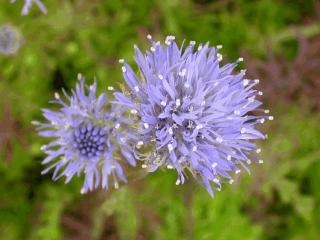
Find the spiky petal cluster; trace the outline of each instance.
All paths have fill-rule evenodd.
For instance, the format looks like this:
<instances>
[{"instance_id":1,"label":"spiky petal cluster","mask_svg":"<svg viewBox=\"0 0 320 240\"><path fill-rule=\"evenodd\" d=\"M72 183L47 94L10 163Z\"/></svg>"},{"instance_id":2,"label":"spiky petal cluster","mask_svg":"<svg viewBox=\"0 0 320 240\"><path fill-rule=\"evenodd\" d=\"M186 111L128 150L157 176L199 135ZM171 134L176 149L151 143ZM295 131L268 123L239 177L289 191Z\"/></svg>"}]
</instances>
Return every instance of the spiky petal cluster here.
<instances>
[{"instance_id":1,"label":"spiky petal cluster","mask_svg":"<svg viewBox=\"0 0 320 240\"><path fill-rule=\"evenodd\" d=\"M43 110L43 115L50 122L46 123L32 122L36 125L38 125L39 135L48 138L54 138L51 142L41 148L47 155L42 164L51 164L48 168L43 171L43 174L54 168L53 179L55 180L63 176L66 176L66 183L70 181L74 175L78 176L84 172L85 177L83 187L81 192L85 193L100 186L107 189L110 175L112 176L115 188L118 188L118 178L124 182L126 181L123 170L118 160L113 154L117 146L113 142L122 136L118 132L117 134L112 126L118 122L117 114L110 110L107 104L107 95L104 93L96 97L96 82L90 86L85 85L83 76L79 75L79 81L71 96L64 92L65 97L67 101L63 101L57 92L55 95L56 100L52 102L59 104L61 108L58 112L46 109ZM134 158L127 159L131 165L135 165Z\"/></svg>"},{"instance_id":2,"label":"spiky petal cluster","mask_svg":"<svg viewBox=\"0 0 320 240\"><path fill-rule=\"evenodd\" d=\"M159 166L165 166L170 169L176 169L178 176L176 184L184 183L188 170L213 196L212 183L219 190L223 181L233 182L231 172L239 173L241 168L247 169L246 165L251 163L250 157L252 152L259 151L254 143L249 142L253 139L264 139L265 135L254 129L255 125L264 122L267 116L254 116L250 114L262 104L256 98L257 94L263 94L253 89L258 81L250 81L244 78L245 72L233 73L236 66L241 59L234 63L221 66L222 55L218 53L218 47L209 47L209 43L195 47L195 42L191 41L188 46L179 48L176 43L173 36L168 36L164 45L154 41L149 37L152 47L144 54L135 46L135 60L141 72L141 77L137 75L128 64L121 59L123 75L128 87L126 91L115 93L116 102L125 109L131 116L135 115L139 122L139 126L136 130L137 147L145 146L146 151L151 149L151 152L142 151L140 158L143 162L142 167L154 172Z\"/></svg>"},{"instance_id":3,"label":"spiky petal cluster","mask_svg":"<svg viewBox=\"0 0 320 240\"><path fill-rule=\"evenodd\" d=\"M30 9L33 4L33 3L37 5L40 10L41 10L43 14L46 14L47 12L47 10L45 6L41 1L42 0L24 0L24 4L22 9L21 12L22 15L27 15L29 13ZM11 4L12 3L16 2L16 0L10 0Z\"/></svg>"}]
</instances>

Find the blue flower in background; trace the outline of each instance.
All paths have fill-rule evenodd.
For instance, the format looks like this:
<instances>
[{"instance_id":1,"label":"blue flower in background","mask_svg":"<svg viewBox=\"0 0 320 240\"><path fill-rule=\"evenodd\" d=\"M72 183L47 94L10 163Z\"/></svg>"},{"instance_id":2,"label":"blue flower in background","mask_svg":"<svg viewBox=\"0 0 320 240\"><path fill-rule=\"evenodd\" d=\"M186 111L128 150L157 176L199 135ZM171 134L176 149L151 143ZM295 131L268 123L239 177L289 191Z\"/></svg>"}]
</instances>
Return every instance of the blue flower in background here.
<instances>
[{"instance_id":1,"label":"blue flower in background","mask_svg":"<svg viewBox=\"0 0 320 240\"><path fill-rule=\"evenodd\" d=\"M41 173L46 174L49 170L54 169L53 178L55 180L63 176L66 176L66 183L70 181L74 175L78 176L83 172L85 176L84 183L81 193L85 193L101 186L106 189L108 189L109 176L111 175L115 188L118 188L118 178L124 182L127 181L124 175L123 169L114 153L117 147L112 142L117 141L123 136L116 130L122 119L107 105L107 95L104 93L96 97L96 82L90 86L85 85L83 76L79 75L79 81L75 89L70 97L64 90L64 95L68 102L63 101L60 96L56 92L54 102L61 106L60 111L54 111L43 108L43 115L50 122L46 123L33 122L38 128L40 137L55 138L51 142L41 148L48 156L43 160L43 164L50 164L50 166ZM135 165L135 160L129 157L128 161L131 165Z\"/></svg>"},{"instance_id":2,"label":"blue flower in background","mask_svg":"<svg viewBox=\"0 0 320 240\"><path fill-rule=\"evenodd\" d=\"M39 0L24 0L24 5L21 12L22 15L27 15L29 13L30 9L33 4L33 3L37 5L40 10L41 10L43 14L46 14L47 12L47 10L44 4ZM10 0L11 4L12 3L16 2L16 0Z\"/></svg>"},{"instance_id":3,"label":"blue flower in background","mask_svg":"<svg viewBox=\"0 0 320 240\"><path fill-rule=\"evenodd\" d=\"M8 55L13 54L17 52L21 45L21 37L19 31L14 27L10 25L5 25L0 27L0 53L6 55Z\"/></svg>"},{"instance_id":4,"label":"blue flower in background","mask_svg":"<svg viewBox=\"0 0 320 240\"><path fill-rule=\"evenodd\" d=\"M167 36L164 46L159 42L153 41L150 35L151 49L144 54L135 46L135 60L142 75L136 75L130 66L121 59L123 75L129 89L114 93L116 103L128 112L129 116L138 118L138 126L132 134L136 143L136 148L142 152L133 154L142 161L142 167L151 172L162 166L176 170L178 175L176 185L184 183L188 172L208 190L209 194L213 195L212 184L219 191L223 182L233 182L231 172L240 173L242 167L248 171L247 165L251 164L251 159L262 162L251 154L260 151L255 144L249 141L255 139L264 139L265 135L255 129L255 125L273 117L252 115L252 111L269 112L258 108L262 103L255 98L263 93L253 89L259 80L252 80L244 79L245 70L235 73L234 69L242 59L226 65L221 65L222 55L217 51L222 46L212 47L207 44L201 44L196 48L194 40L185 47L177 45L173 36Z\"/></svg>"}]
</instances>

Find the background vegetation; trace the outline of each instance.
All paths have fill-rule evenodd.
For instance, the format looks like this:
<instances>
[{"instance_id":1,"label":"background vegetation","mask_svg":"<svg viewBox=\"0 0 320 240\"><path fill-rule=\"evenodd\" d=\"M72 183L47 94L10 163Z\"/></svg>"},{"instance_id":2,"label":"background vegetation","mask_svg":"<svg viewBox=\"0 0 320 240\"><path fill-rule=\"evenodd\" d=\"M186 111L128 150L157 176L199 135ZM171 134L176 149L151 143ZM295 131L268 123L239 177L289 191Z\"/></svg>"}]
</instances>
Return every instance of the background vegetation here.
<instances>
[{"instance_id":1,"label":"background vegetation","mask_svg":"<svg viewBox=\"0 0 320 240\"><path fill-rule=\"evenodd\" d=\"M5 0L0 1L0 25L12 25L20 31L23 43L17 53L8 56L0 55L0 239L11 240L19 239L44 240L72 239L83 240L118 239L166 239L226 240L285 239L320 239L320 193L319 189L320 169L320 113L320 3L316 0L125 0L43 0L49 11L45 16L34 6L28 16L21 16L22 1L12 4ZM116 86L121 73L118 58L124 58L132 63L133 43L145 48L148 43L146 39L147 32L162 41L166 35L173 34L180 41L184 39L223 45L222 51L228 60L234 60L243 55L249 77L261 79L260 89L264 91L263 100L275 116L275 121L266 123L264 127L270 138L261 145L264 164L252 166L252 175L241 175L233 185L226 186L211 199L203 188L191 181L182 186L175 186L175 176L168 171L144 176L143 170L138 174L129 173L129 185L108 192L98 191L85 195L80 195L81 180L75 179L67 186L61 180L53 184L49 175L41 176L43 154L39 150L42 143L30 123L32 119L41 119L40 108L46 107L54 92L63 87L68 89L74 86L77 73L82 72L89 80L96 76L99 82L101 91L105 91L108 85Z\"/></svg>"}]
</instances>

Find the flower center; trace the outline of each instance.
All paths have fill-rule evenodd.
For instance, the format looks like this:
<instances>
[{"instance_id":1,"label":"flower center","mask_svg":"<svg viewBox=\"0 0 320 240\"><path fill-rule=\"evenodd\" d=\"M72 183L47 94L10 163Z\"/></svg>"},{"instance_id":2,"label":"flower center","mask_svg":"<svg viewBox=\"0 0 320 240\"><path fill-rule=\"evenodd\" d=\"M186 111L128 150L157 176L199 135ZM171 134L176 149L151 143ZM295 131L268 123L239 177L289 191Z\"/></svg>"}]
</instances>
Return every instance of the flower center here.
<instances>
[{"instance_id":1,"label":"flower center","mask_svg":"<svg viewBox=\"0 0 320 240\"><path fill-rule=\"evenodd\" d=\"M106 147L107 137L106 133L106 129L95 126L94 127L92 123L88 123L83 125L79 127L74 131L73 138L73 147L78 151L80 155L91 158L92 157L98 157L102 155Z\"/></svg>"}]
</instances>

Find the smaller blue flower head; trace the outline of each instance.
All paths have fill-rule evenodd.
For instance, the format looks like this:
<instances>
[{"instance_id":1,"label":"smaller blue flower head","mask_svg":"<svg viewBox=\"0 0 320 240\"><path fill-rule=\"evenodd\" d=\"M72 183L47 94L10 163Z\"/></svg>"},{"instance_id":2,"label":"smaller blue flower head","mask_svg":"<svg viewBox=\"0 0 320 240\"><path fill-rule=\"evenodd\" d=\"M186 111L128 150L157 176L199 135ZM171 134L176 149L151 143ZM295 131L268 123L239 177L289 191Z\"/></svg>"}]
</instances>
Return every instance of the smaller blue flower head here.
<instances>
[{"instance_id":1,"label":"smaller blue flower head","mask_svg":"<svg viewBox=\"0 0 320 240\"><path fill-rule=\"evenodd\" d=\"M43 160L43 164L51 164L41 173L46 174L49 170L54 169L53 177L54 181L62 176L66 176L66 183L70 181L74 175L78 176L84 172L85 177L83 187L81 192L85 193L101 186L106 189L108 189L109 176L112 176L115 188L118 188L118 178L124 182L127 181L124 174L123 169L119 162L121 159L117 158L114 153L116 146L112 143L122 136L120 132L116 133L113 126L117 124L118 119L117 114L113 112L107 104L107 95L104 93L96 97L96 82L90 86L85 85L83 76L79 75L76 89L72 91L71 97L64 91L66 102L61 99L60 95L56 92L54 102L61 106L60 111L54 111L43 108L43 115L50 122L46 123L33 122L38 128L40 136L54 139L51 142L41 148L48 156ZM134 159L131 158L128 160L131 165L135 164Z\"/></svg>"},{"instance_id":2,"label":"smaller blue flower head","mask_svg":"<svg viewBox=\"0 0 320 240\"><path fill-rule=\"evenodd\" d=\"M8 55L13 54L17 52L21 45L21 39L19 31L14 27L9 25L3 25L5 26L0 26L0 53L6 55Z\"/></svg>"},{"instance_id":3,"label":"smaller blue flower head","mask_svg":"<svg viewBox=\"0 0 320 240\"><path fill-rule=\"evenodd\" d=\"M233 182L232 173L240 174L241 168L248 170L247 165L251 164L251 158L261 162L263 161L252 156L252 153L261 151L249 140L264 139L265 135L255 129L255 125L263 122L269 117L262 115L252 115L253 111L265 111L259 108L261 102L256 98L263 93L252 89L259 81L244 79L245 71L236 72L235 67L244 59L240 58L235 63L221 64L222 56L218 51L222 46L212 47L207 44L196 46L193 40L185 47L177 45L173 36L168 36L163 45L158 41L153 41L150 35L151 49L144 54L135 46L135 59L141 74L136 74L128 64L121 59L123 75L128 87L122 92L114 93L116 101L129 115L136 117L137 126L132 135L136 135L135 140L137 144L136 148L142 150L140 154L134 153L142 162L142 167L151 172L162 166L176 170L178 175L176 183L178 185L184 182L189 173L207 189L209 193L213 195L212 184L219 191L223 182Z\"/></svg>"}]
</instances>

